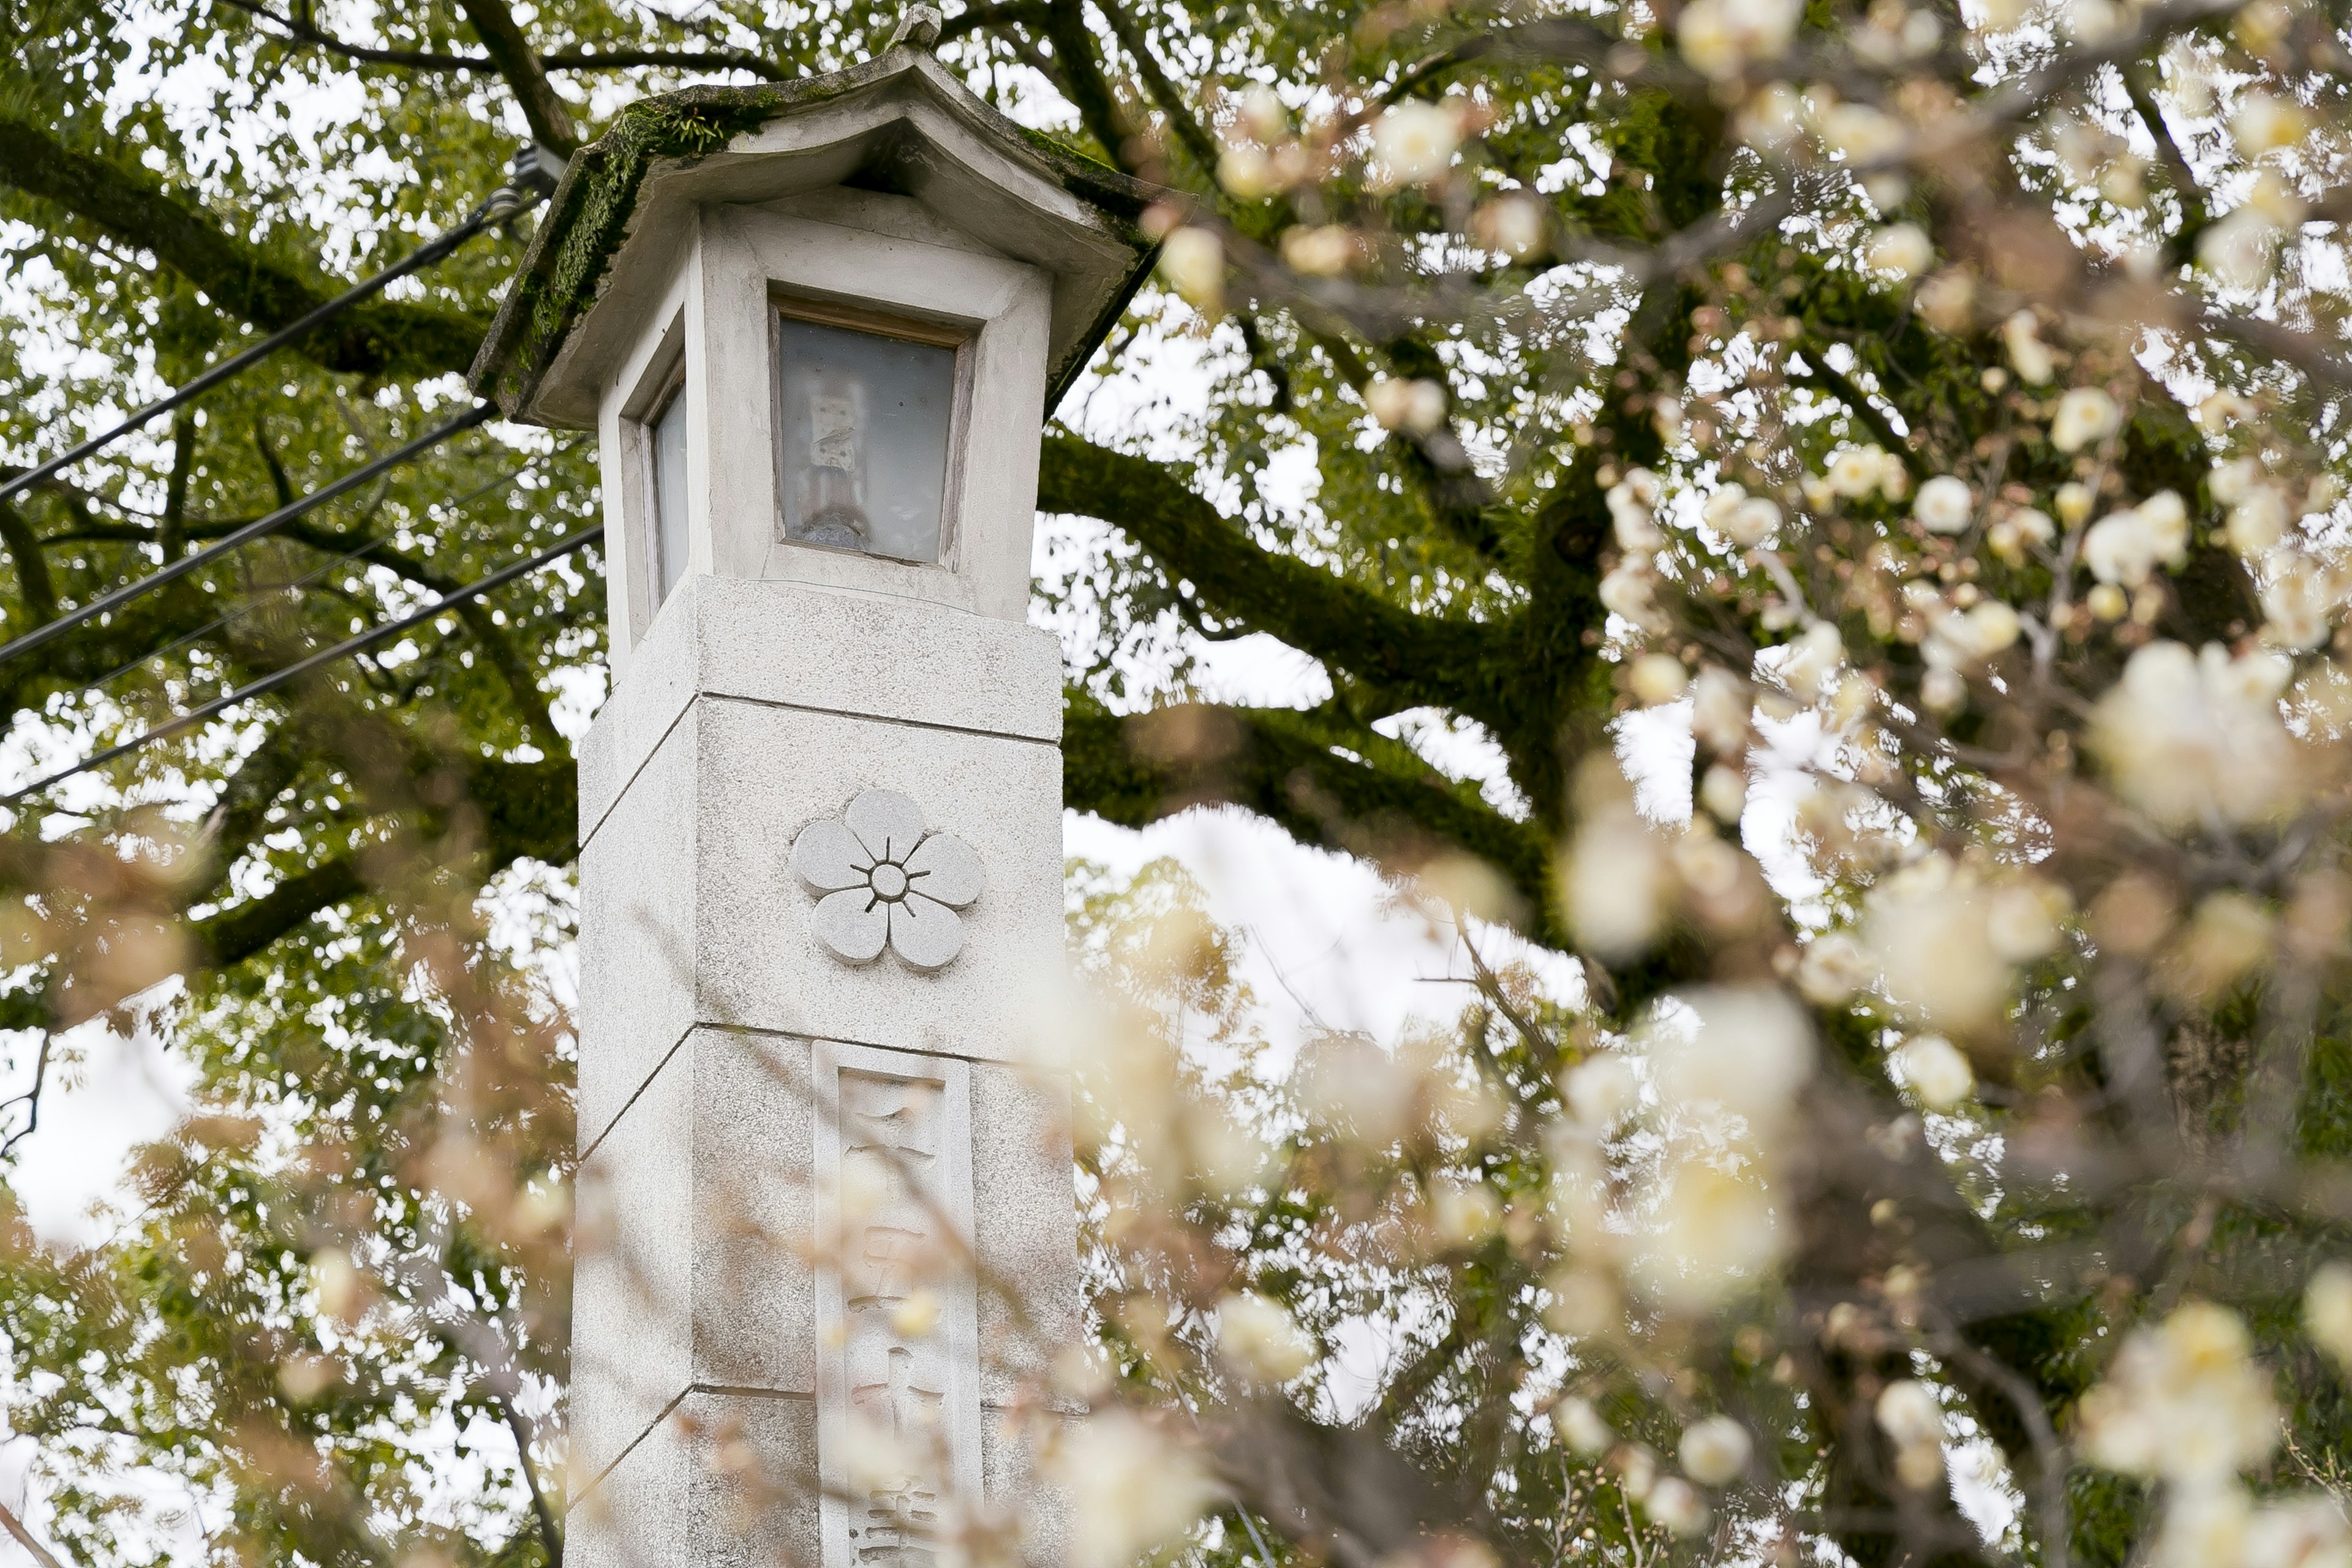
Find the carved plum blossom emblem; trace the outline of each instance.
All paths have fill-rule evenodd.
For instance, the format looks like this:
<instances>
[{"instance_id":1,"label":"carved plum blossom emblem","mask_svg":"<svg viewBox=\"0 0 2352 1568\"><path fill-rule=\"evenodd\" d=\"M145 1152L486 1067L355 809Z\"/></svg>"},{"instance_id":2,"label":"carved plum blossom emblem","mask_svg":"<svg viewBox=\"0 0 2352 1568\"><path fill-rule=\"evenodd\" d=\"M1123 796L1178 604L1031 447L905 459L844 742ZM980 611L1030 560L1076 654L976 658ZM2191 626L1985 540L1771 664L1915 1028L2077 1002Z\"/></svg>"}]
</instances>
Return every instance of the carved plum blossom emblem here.
<instances>
[{"instance_id":1,"label":"carved plum blossom emblem","mask_svg":"<svg viewBox=\"0 0 2352 1568\"><path fill-rule=\"evenodd\" d=\"M888 945L910 967L925 972L941 969L957 956L964 940L958 910L971 904L982 890L980 859L969 846L950 834L926 830L920 810L908 797L892 791L869 788L853 800L841 820L821 820L806 826L794 840L790 858L791 869L817 898L811 926L819 942L839 960L854 965L871 962Z\"/></svg>"}]
</instances>

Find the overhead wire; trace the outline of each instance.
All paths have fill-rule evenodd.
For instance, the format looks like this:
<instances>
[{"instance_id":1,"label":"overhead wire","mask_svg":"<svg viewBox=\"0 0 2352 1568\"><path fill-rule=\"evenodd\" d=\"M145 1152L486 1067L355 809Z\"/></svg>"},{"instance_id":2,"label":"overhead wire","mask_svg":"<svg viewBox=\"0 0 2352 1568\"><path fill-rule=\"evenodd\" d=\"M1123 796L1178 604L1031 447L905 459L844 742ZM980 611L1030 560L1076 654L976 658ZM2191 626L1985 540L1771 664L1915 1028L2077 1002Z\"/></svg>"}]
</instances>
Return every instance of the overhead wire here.
<instances>
[{"instance_id":1,"label":"overhead wire","mask_svg":"<svg viewBox=\"0 0 2352 1568\"><path fill-rule=\"evenodd\" d=\"M342 640L115 745L0 796L0 806L10 806L70 779L210 720L224 711L428 622L461 604L476 599L601 539L605 528L600 523L580 531L544 550L445 595L434 604Z\"/></svg>"},{"instance_id":2,"label":"overhead wire","mask_svg":"<svg viewBox=\"0 0 2352 1568\"><path fill-rule=\"evenodd\" d=\"M112 611L270 532L404 463L461 432L487 422L499 412L494 404L481 404L401 447L195 552L168 563L153 572L56 616L0 647L0 664L5 664L56 640L80 625Z\"/></svg>"},{"instance_id":3,"label":"overhead wire","mask_svg":"<svg viewBox=\"0 0 2352 1568\"><path fill-rule=\"evenodd\" d=\"M0 483L1 505L164 415L180 407L379 292L396 280L438 262L488 228L509 221L550 194L553 184L535 147L526 145L510 163L508 182L490 194L458 224L418 247L399 261L325 302L248 348L63 453Z\"/></svg>"},{"instance_id":4,"label":"overhead wire","mask_svg":"<svg viewBox=\"0 0 2352 1568\"><path fill-rule=\"evenodd\" d=\"M209 621L131 659L104 675L84 684L84 692L100 692L133 669L187 647L209 634L260 610L266 604L278 595L299 592L340 567L353 563L387 541L377 536L360 541L297 578L251 593ZM536 456L453 500L436 503L453 512L494 489L512 485L535 468L572 449L582 438L559 443L549 453Z\"/></svg>"}]
</instances>

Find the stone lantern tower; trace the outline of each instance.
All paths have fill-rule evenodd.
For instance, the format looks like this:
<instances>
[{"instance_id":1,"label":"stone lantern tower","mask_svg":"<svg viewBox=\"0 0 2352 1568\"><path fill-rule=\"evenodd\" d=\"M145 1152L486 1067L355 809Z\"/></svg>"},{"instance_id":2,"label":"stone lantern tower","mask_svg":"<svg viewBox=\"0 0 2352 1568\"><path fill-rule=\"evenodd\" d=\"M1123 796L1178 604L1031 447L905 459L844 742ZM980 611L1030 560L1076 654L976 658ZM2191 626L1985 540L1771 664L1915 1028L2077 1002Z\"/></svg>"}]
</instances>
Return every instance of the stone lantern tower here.
<instances>
[{"instance_id":1,"label":"stone lantern tower","mask_svg":"<svg viewBox=\"0 0 2352 1568\"><path fill-rule=\"evenodd\" d=\"M473 379L514 418L599 434L614 688L581 752L580 1251L575 1295L569 1542L573 1568L790 1561L815 1568L925 1568L972 1499L1026 1521L1050 1556L1052 1520L996 1407L1076 1329L1077 1289L1063 1085L1028 1061L1036 986L1061 962L1060 674L1053 638L1024 624L1040 427L1143 275L1142 187L1028 135L972 96L922 47L939 26L926 7L866 65L782 88L698 88L636 103L573 162L480 355Z\"/></svg>"}]
</instances>

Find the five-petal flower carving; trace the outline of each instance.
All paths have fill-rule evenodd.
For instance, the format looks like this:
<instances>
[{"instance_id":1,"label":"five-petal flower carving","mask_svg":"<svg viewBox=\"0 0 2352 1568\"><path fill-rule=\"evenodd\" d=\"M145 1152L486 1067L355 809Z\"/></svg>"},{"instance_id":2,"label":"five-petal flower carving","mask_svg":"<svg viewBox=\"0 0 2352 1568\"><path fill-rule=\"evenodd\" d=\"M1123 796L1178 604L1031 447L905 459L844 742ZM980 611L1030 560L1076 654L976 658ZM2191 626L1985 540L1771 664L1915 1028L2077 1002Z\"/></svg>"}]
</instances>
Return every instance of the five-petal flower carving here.
<instances>
[{"instance_id":1,"label":"five-petal flower carving","mask_svg":"<svg viewBox=\"0 0 2352 1568\"><path fill-rule=\"evenodd\" d=\"M956 958L964 940L958 910L971 903L982 889L979 858L964 841L944 832L926 831L919 808L903 794L871 788L853 799L842 819L813 822L795 839L790 856L791 869L819 898L812 914L812 929L820 942L844 963L857 964L871 962L888 945L910 966L923 972L940 969Z\"/></svg>"}]
</instances>

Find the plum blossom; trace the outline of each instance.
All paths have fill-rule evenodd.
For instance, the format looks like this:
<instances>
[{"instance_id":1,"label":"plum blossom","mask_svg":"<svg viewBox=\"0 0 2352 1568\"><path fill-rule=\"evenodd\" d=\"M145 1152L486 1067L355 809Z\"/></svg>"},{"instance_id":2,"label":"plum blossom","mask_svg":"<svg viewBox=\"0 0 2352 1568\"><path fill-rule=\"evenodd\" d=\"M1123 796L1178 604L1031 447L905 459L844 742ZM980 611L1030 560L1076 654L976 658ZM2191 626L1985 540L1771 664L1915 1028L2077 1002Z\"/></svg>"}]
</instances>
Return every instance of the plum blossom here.
<instances>
[{"instance_id":1,"label":"plum blossom","mask_svg":"<svg viewBox=\"0 0 2352 1568\"><path fill-rule=\"evenodd\" d=\"M1745 1471L1753 1451L1753 1441L1747 1428L1730 1415L1717 1415L1696 1421L1684 1430L1678 1445L1678 1458L1685 1473L1703 1485L1718 1488L1735 1480Z\"/></svg>"},{"instance_id":2,"label":"plum blossom","mask_svg":"<svg viewBox=\"0 0 2352 1568\"><path fill-rule=\"evenodd\" d=\"M1552 1407L1551 1417L1554 1427L1573 1450L1589 1457L1604 1453L1614 1440L1614 1434L1589 1400L1575 1395L1559 1399Z\"/></svg>"},{"instance_id":3,"label":"plum blossom","mask_svg":"<svg viewBox=\"0 0 2352 1568\"><path fill-rule=\"evenodd\" d=\"M2299 755L2277 706L2292 668L2280 655L2258 649L2235 658L2216 644L2194 652L2177 642L2157 640L2133 653L2118 683L2101 700L2095 715L2091 742L2126 800L2165 826L2179 827L2201 820L2209 812L2241 825L2265 819L2287 802L2294 784Z\"/></svg>"},{"instance_id":4,"label":"plum blossom","mask_svg":"<svg viewBox=\"0 0 2352 1568\"><path fill-rule=\"evenodd\" d=\"M2093 1463L2121 1473L2165 1479L2187 1487L2210 1487L2266 1458L2276 1445L2280 1428L2268 1373L2252 1360L2250 1335L2237 1314L2217 1304L2194 1300L2179 1308L2157 1327L2137 1329L2126 1340L2106 1377L2082 1402L2083 1451Z\"/></svg>"},{"instance_id":5,"label":"plum blossom","mask_svg":"<svg viewBox=\"0 0 2352 1568\"><path fill-rule=\"evenodd\" d=\"M1742 485L1728 483L1710 498L1702 514L1708 527L1740 547L1752 548L1763 543L1778 531L1782 520L1780 507L1767 498L1750 496Z\"/></svg>"},{"instance_id":6,"label":"plum blossom","mask_svg":"<svg viewBox=\"0 0 2352 1568\"><path fill-rule=\"evenodd\" d=\"M1619 548L1628 552L1652 552L1663 547L1666 540L1654 521L1654 511L1662 495L1662 486L1654 472L1636 466L1607 491L1605 498Z\"/></svg>"},{"instance_id":7,"label":"plum blossom","mask_svg":"<svg viewBox=\"0 0 2352 1568\"><path fill-rule=\"evenodd\" d=\"M2187 509L2178 494L2168 489L2147 499L2137 506L2113 513L2093 525L2084 542L2084 559L2097 582L2135 588L2146 583L2158 565L2178 567L2186 560L2189 536Z\"/></svg>"},{"instance_id":8,"label":"plum blossom","mask_svg":"<svg viewBox=\"0 0 2352 1568\"><path fill-rule=\"evenodd\" d=\"M1738 77L1750 62L1776 59L1786 51L1803 14L1800 0L1696 0L1680 14L1676 37L1685 58L1702 74L1719 80Z\"/></svg>"},{"instance_id":9,"label":"plum blossom","mask_svg":"<svg viewBox=\"0 0 2352 1568\"><path fill-rule=\"evenodd\" d=\"M1433 181L1447 171L1461 140L1461 121L1450 108L1408 98L1387 109L1373 128L1373 151L1389 182L1396 186Z\"/></svg>"},{"instance_id":10,"label":"plum blossom","mask_svg":"<svg viewBox=\"0 0 2352 1568\"><path fill-rule=\"evenodd\" d=\"M1948 1110L1967 1100L1976 1089L1972 1068L1967 1057L1944 1036L1924 1034L1906 1042L1892 1053L1892 1061L1900 1078L1931 1110Z\"/></svg>"},{"instance_id":11,"label":"plum blossom","mask_svg":"<svg viewBox=\"0 0 2352 1568\"><path fill-rule=\"evenodd\" d=\"M888 945L912 968L928 972L944 967L959 954L964 939L958 910L971 904L982 891L982 874L978 857L964 841L945 833L926 830L919 807L902 794L869 788L852 801L842 820L820 819L803 829L791 849L791 870L819 899L810 919L812 931L821 943L845 963L870 963Z\"/></svg>"},{"instance_id":12,"label":"plum blossom","mask_svg":"<svg viewBox=\"0 0 2352 1568\"><path fill-rule=\"evenodd\" d=\"M1316 1347L1283 1305L1257 1292L1239 1292L1227 1295L1218 1304L1214 1320L1219 1351L1230 1361L1267 1383L1285 1384L1303 1373L1315 1360Z\"/></svg>"},{"instance_id":13,"label":"plum blossom","mask_svg":"<svg viewBox=\"0 0 2352 1568\"><path fill-rule=\"evenodd\" d=\"M2062 398L2050 427L2052 444L2063 452L2073 453L2113 435L2121 423L2120 412L2110 395L2098 387L2077 387L2067 392Z\"/></svg>"},{"instance_id":14,"label":"plum blossom","mask_svg":"<svg viewBox=\"0 0 2352 1568\"><path fill-rule=\"evenodd\" d=\"M1874 1418L1896 1447L1895 1468L1899 1479L1916 1490L1932 1485L1943 1473L1942 1442L1944 1435L1943 1410L1932 1389L1919 1381L1906 1379L1891 1382L1881 1392L1874 1406Z\"/></svg>"},{"instance_id":15,"label":"plum blossom","mask_svg":"<svg viewBox=\"0 0 2352 1568\"><path fill-rule=\"evenodd\" d=\"M1973 876L1939 853L1924 856L1874 888L1866 901L1865 943L1889 997L1904 1016L1946 1029L1966 1032L1983 1030L1999 1023L2006 1005L2012 975L2011 966L1991 942L1987 896Z\"/></svg>"},{"instance_id":16,"label":"plum blossom","mask_svg":"<svg viewBox=\"0 0 2352 1568\"><path fill-rule=\"evenodd\" d=\"M1966 531L1973 516L1973 497L1967 483L1954 477L1942 474L1922 483L1915 505L1915 516L1929 532L1949 535Z\"/></svg>"},{"instance_id":17,"label":"plum blossom","mask_svg":"<svg viewBox=\"0 0 2352 1568\"><path fill-rule=\"evenodd\" d=\"M2305 1288L2303 1321L2309 1337L2342 1366L2352 1369L2352 1266L2338 1260L2323 1265L2312 1276Z\"/></svg>"}]
</instances>

